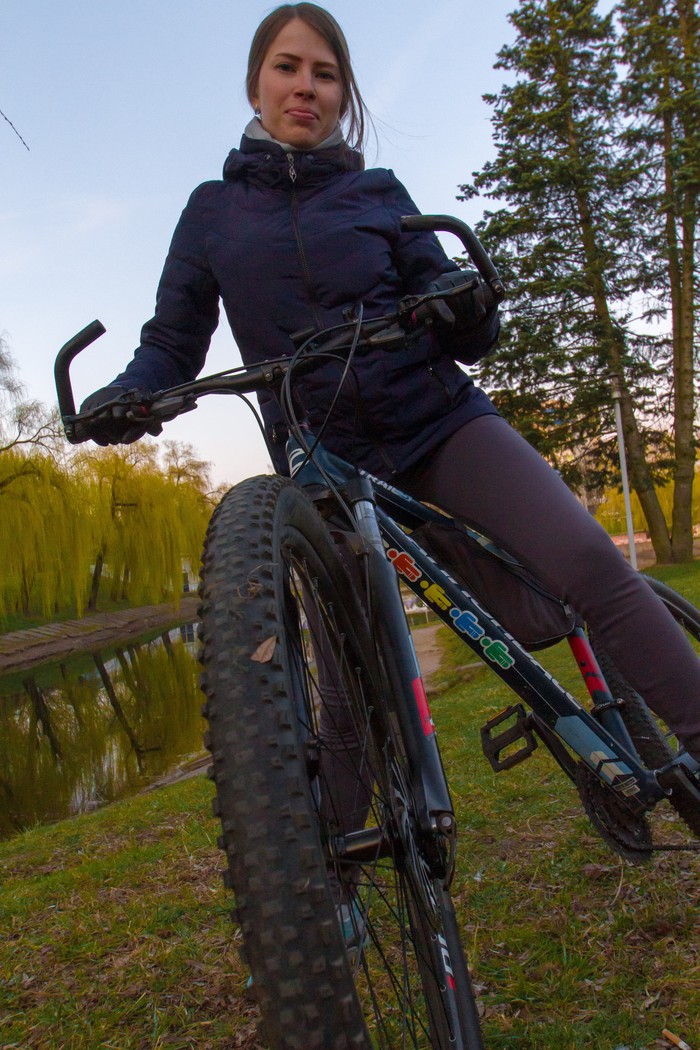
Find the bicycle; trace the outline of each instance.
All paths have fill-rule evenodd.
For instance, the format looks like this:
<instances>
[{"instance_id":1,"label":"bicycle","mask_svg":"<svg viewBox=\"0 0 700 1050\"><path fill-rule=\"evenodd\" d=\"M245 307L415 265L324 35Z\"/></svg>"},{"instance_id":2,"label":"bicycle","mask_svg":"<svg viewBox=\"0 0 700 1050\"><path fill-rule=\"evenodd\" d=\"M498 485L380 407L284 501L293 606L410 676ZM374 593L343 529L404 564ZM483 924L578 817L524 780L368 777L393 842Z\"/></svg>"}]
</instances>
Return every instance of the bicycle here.
<instances>
[{"instance_id":1,"label":"bicycle","mask_svg":"<svg viewBox=\"0 0 700 1050\"><path fill-rule=\"evenodd\" d=\"M81 421L114 409L159 422L191 409L204 394L277 390L292 433L288 450L292 479L274 475L251 478L230 489L212 516L203 553L200 595L202 682L221 846L227 857L226 885L236 893L235 921L239 923L266 1039L274 1048L452 1047L483 1050L478 1011L450 894L458 836L451 796L398 585L405 584L516 694L517 702L485 723L482 747L494 770L506 770L525 760L541 741L576 785L588 816L609 845L632 861L647 860L654 848L646 815L663 800L670 802L695 834L700 835L699 766L668 737L573 612L484 536L331 454L296 418L293 380L298 373L342 352L351 357L359 345L398 347L434 320L434 301L465 292L455 290L401 300L396 314L318 334L302 333L292 357L212 375L141 400L128 394L84 417L76 415L69 375L70 361L105 329L96 321L63 347L55 363L59 403L68 438L76 441ZM504 295L498 274L469 227L447 216L413 216L404 227L451 231L460 237L480 273L469 290L486 303ZM533 653L567 638L592 700L587 710L543 669ZM660 583L649 582L690 635L700 639L700 612Z\"/></svg>"}]
</instances>

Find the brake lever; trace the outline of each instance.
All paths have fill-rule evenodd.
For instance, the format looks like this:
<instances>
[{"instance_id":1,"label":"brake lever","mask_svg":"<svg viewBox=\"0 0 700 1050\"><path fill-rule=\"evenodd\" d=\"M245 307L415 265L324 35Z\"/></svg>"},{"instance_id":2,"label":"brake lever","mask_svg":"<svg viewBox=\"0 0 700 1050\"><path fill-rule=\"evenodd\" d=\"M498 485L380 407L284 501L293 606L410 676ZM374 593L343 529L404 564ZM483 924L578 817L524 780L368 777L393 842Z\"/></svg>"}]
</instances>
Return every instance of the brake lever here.
<instances>
[{"instance_id":1,"label":"brake lever","mask_svg":"<svg viewBox=\"0 0 700 1050\"><path fill-rule=\"evenodd\" d=\"M195 394L186 394L184 395L156 398L149 403L148 417L159 422L167 422L186 412L192 411L198 407ZM132 418L136 421L145 421L146 415L140 416L134 415L133 411L128 414L128 418Z\"/></svg>"},{"instance_id":2,"label":"brake lever","mask_svg":"<svg viewBox=\"0 0 700 1050\"><path fill-rule=\"evenodd\" d=\"M376 347L387 349L392 348L395 344L395 349L400 349L405 345L407 338L411 333L411 329L399 322L381 332L370 336L363 340L363 346Z\"/></svg>"},{"instance_id":3,"label":"brake lever","mask_svg":"<svg viewBox=\"0 0 700 1050\"><path fill-rule=\"evenodd\" d=\"M398 325L403 335L415 333L423 326L428 327L437 320L442 320L448 325L454 322L454 317L444 300L454 293L435 292L419 295L404 296L399 302L397 312Z\"/></svg>"}]
</instances>

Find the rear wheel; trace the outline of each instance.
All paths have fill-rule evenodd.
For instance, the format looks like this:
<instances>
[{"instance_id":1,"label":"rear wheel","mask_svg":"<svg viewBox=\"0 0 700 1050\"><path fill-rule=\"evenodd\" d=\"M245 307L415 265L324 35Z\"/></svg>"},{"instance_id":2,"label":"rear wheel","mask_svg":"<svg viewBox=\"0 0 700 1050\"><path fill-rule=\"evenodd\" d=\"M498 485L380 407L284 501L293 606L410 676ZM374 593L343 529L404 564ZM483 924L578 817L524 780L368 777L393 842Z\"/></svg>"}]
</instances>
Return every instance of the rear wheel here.
<instances>
[{"instance_id":1,"label":"rear wheel","mask_svg":"<svg viewBox=\"0 0 700 1050\"><path fill-rule=\"evenodd\" d=\"M236 894L236 910L266 1039L272 1048L482 1048L476 1009L448 890L433 871L418 831L403 752L383 703L384 677L354 591L323 521L300 489L283 477L253 478L230 491L213 516L206 541L202 575L202 659L213 776L228 865L227 881Z\"/></svg>"},{"instance_id":2,"label":"rear wheel","mask_svg":"<svg viewBox=\"0 0 700 1050\"><path fill-rule=\"evenodd\" d=\"M624 700L621 714L639 754L644 763L651 768L658 768L669 762L678 754L679 746L677 738L649 708L642 698L626 681L596 639L592 638L591 643L608 685L614 696ZM700 643L700 612L685 599L666 585L652 577L645 577L650 586L661 599L694 644ZM700 805L691 797L680 789L674 789L668 800L694 834L700 837Z\"/></svg>"}]
</instances>

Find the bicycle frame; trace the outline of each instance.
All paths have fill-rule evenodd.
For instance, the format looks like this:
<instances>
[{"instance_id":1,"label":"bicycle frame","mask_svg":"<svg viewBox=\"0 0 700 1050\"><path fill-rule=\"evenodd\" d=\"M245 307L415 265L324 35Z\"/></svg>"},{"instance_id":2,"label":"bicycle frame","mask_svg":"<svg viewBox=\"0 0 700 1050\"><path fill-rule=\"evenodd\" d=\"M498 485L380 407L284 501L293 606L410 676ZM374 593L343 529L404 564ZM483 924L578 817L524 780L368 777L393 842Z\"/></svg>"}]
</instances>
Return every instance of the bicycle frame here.
<instances>
[{"instance_id":1,"label":"bicycle frame","mask_svg":"<svg viewBox=\"0 0 700 1050\"><path fill-rule=\"evenodd\" d=\"M396 580L397 576L495 673L527 704L533 714L529 724L571 777L578 757L604 784L620 795L629 809L641 813L666 796L655 775L640 762L581 627L574 629L568 639L591 695L607 716L608 727L591 714L494 619L487 610L403 530L431 521L453 521L391 485L325 451L321 444L310 441L313 459L292 439L288 448L292 474L301 486L317 493L319 484L333 483L353 507L355 525L369 555L369 601L382 610L375 626L387 633L382 643L392 647L401 681L393 684L401 701L399 712L410 745L412 765L423 787L422 821L435 831L436 823L449 830L452 811L438 753L434 728ZM505 769L526 755L519 752L500 767ZM511 742L522 734L505 733L506 742ZM529 753L534 744L521 750Z\"/></svg>"}]
</instances>

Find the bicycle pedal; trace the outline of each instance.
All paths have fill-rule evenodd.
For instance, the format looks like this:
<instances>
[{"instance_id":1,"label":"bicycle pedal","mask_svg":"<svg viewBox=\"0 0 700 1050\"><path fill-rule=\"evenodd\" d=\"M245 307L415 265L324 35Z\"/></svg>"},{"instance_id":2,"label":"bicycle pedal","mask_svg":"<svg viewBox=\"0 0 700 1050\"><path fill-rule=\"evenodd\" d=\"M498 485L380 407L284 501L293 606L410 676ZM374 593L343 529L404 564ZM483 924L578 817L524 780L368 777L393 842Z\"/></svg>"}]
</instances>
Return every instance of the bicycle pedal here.
<instances>
[{"instance_id":1,"label":"bicycle pedal","mask_svg":"<svg viewBox=\"0 0 700 1050\"><path fill-rule=\"evenodd\" d=\"M498 772L509 769L528 758L538 745L530 726L529 716L521 704L516 704L508 707L485 723L480 732L483 753L494 770ZM494 730L509 721L512 723L506 728L495 734ZM520 741L524 742L517 750L513 750L513 745Z\"/></svg>"},{"instance_id":2,"label":"bicycle pedal","mask_svg":"<svg viewBox=\"0 0 700 1050\"><path fill-rule=\"evenodd\" d=\"M690 756L680 755L680 761L670 764L658 771L657 778L659 783L667 792L678 791L691 799L696 805L700 804L700 780L698 776L698 765Z\"/></svg>"}]
</instances>

